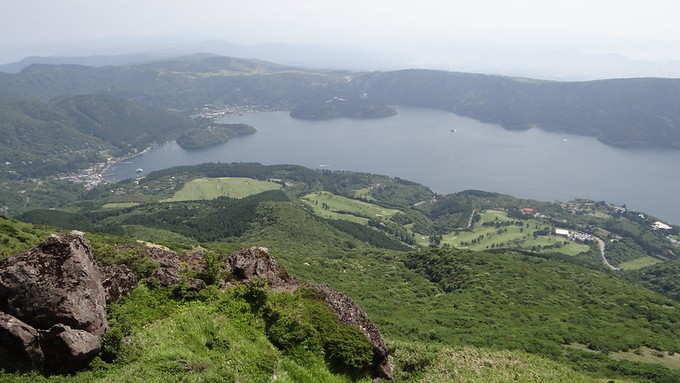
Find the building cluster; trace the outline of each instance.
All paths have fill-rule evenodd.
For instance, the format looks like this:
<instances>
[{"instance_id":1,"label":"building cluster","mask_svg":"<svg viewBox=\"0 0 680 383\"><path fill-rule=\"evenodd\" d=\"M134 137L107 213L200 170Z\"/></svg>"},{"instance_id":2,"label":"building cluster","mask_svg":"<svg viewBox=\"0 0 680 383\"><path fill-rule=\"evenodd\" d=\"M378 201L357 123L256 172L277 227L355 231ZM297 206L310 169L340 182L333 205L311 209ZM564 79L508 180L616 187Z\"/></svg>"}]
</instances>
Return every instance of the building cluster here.
<instances>
[{"instance_id":1,"label":"building cluster","mask_svg":"<svg viewBox=\"0 0 680 383\"><path fill-rule=\"evenodd\" d=\"M567 237L571 240L583 242L591 242L596 240L595 236L591 234L580 232L567 230L565 229L555 228L555 234L559 236Z\"/></svg>"},{"instance_id":2,"label":"building cluster","mask_svg":"<svg viewBox=\"0 0 680 383\"><path fill-rule=\"evenodd\" d=\"M236 114L240 115L246 113L261 111L273 111L276 109L269 106L255 105L217 105L207 104L202 107L197 109L195 113L190 117L197 118L203 118L213 120L219 119L232 114Z\"/></svg>"},{"instance_id":3,"label":"building cluster","mask_svg":"<svg viewBox=\"0 0 680 383\"><path fill-rule=\"evenodd\" d=\"M625 205L621 205L621 206L605 202L598 202L586 199L577 199L570 201L561 203L560 206L565 210L572 214L593 214L599 211L615 215L625 214L628 210Z\"/></svg>"}]
</instances>

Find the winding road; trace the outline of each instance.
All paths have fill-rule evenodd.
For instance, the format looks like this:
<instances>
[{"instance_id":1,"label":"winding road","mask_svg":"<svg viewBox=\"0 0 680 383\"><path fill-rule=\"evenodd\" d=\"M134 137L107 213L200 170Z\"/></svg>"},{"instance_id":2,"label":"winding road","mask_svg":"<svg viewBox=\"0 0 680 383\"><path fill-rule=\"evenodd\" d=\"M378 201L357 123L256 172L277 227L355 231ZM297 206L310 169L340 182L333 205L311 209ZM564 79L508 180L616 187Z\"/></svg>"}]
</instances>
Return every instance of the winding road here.
<instances>
[{"instance_id":1,"label":"winding road","mask_svg":"<svg viewBox=\"0 0 680 383\"><path fill-rule=\"evenodd\" d=\"M606 246L605 242L601 239L597 237L595 237L596 242L598 243L598 247L600 251L603 264L613 271L620 271L620 268L614 266L610 264L605 255L605 250Z\"/></svg>"}]
</instances>

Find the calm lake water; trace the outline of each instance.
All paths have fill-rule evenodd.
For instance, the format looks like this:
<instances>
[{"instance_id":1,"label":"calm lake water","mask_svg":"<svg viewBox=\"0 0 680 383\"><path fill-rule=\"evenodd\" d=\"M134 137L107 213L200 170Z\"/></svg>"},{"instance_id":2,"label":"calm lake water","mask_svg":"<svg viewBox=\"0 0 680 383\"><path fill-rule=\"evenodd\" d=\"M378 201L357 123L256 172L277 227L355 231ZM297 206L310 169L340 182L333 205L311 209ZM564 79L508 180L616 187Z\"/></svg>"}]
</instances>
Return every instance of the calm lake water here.
<instances>
[{"instance_id":1,"label":"calm lake water","mask_svg":"<svg viewBox=\"0 0 680 383\"><path fill-rule=\"evenodd\" d=\"M261 112L225 118L224 122L241 122L255 126L259 132L250 136L234 139L223 145L196 151L185 151L172 142L112 168L109 179L118 180L133 177L137 168L143 168L145 173L167 167L214 162L259 162L265 164L296 164L314 168L325 165L330 169L362 171L400 177L421 183L440 193L449 193L469 189L475 189L505 193L519 197L543 200L566 200L578 197L627 204L629 208L645 211L680 225L680 151L664 150L626 150L609 147L592 138L550 133L536 129L514 132L442 111L401 107L397 116L378 120L356 120L344 119L316 122L294 120L285 112Z\"/></svg>"}]
</instances>

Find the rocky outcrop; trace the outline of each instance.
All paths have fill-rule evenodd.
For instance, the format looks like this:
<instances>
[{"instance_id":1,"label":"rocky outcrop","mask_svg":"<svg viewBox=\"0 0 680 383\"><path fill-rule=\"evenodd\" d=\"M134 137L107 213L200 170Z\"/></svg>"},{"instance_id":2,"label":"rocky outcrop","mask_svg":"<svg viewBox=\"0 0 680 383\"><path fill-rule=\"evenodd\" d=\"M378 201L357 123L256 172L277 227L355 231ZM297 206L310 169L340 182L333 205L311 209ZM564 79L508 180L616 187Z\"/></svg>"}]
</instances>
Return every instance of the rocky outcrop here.
<instances>
[{"instance_id":1,"label":"rocky outcrop","mask_svg":"<svg viewBox=\"0 0 680 383\"><path fill-rule=\"evenodd\" d=\"M0 345L7 353L11 349L23 348L23 352L34 365L42 363L40 355L44 355L44 365L49 368L57 367L61 371L69 371L85 366L99 350L99 337L107 329L106 310L106 292L102 282L103 277L95 264L89 245L79 232L61 235L53 235L40 245L26 252L9 258L0 263L0 310L4 313L1 318L3 336L13 340L9 343L4 342Z\"/></svg>"},{"instance_id":2,"label":"rocky outcrop","mask_svg":"<svg viewBox=\"0 0 680 383\"><path fill-rule=\"evenodd\" d=\"M42 368L44 357L40 342L40 335L38 331L29 325L6 313L0 312L0 359L5 360L9 360L13 363L23 364L33 368Z\"/></svg>"},{"instance_id":3,"label":"rocky outcrop","mask_svg":"<svg viewBox=\"0 0 680 383\"><path fill-rule=\"evenodd\" d=\"M89 247L82 236L76 234L52 235L39 246L24 253L9 258L0 264L0 310L16 317L36 328L47 329L56 324L63 324L99 335L103 334L107 327L105 307L106 295L102 283L102 276L95 264Z\"/></svg>"},{"instance_id":4,"label":"rocky outcrop","mask_svg":"<svg viewBox=\"0 0 680 383\"><path fill-rule=\"evenodd\" d=\"M229 256L226 268L233 276L237 281L247 281L257 277L266 280L269 286L276 290L295 290L298 286L298 281L289 275L284 268L279 265L269 254L269 249L261 247L243 248Z\"/></svg>"},{"instance_id":5,"label":"rocky outcrop","mask_svg":"<svg viewBox=\"0 0 680 383\"><path fill-rule=\"evenodd\" d=\"M74 329L66 325L58 324L45 331L41 331L41 336L40 345L45 357L45 366L49 371L56 372L67 372L86 367L89 363L100 351L100 344L99 337L87 331Z\"/></svg>"},{"instance_id":6,"label":"rocky outcrop","mask_svg":"<svg viewBox=\"0 0 680 383\"><path fill-rule=\"evenodd\" d=\"M205 268L205 261L202 254L180 255L168 250L158 247L146 247L144 250L144 255L159 263L159 266L151 276L149 280L165 287L177 285L184 281L189 289L194 290L199 290L206 287L205 281L195 278L182 278L187 274L193 272L199 272Z\"/></svg>"},{"instance_id":7,"label":"rocky outcrop","mask_svg":"<svg viewBox=\"0 0 680 383\"><path fill-rule=\"evenodd\" d=\"M374 376L388 379L392 379L392 367L389 361L389 352L376 325L371 322L366 313L347 296L325 285L300 281L290 276L269 254L268 249L253 247L239 250L231 255L228 259L227 269L238 282L243 283L258 277L266 280L269 286L276 290L293 292L301 286L305 286L313 290L336 315L341 322L352 326L362 331L372 344L374 357L372 365Z\"/></svg>"},{"instance_id":8,"label":"rocky outcrop","mask_svg":"<svg viewBox=\"0 0 680 383\"><path fill-rule=\"evenodd\" d=\"M372 345L374 354L373 365L374 375L382 378L391 379L393 369L389 361L389 353L377 326L369 320L367 314L346 295L332 289L326 285L315 283L307 283L307 286L311 288L337 316L341 322L348 324L361 330L369 340Z\"/></svg>"},{"instance_id":9,"label":"rocky outcrop","mask_svg":"<svg viewBox=\"0 0 680 383\"><path fill-rule=\"evenodd\" d=\"M100 269L103 275L102 285L105 291L106 298L106 302L109 303L113 302L129 294L138 284L138 279L134 273L125 265L121 264L115 264L102 267Z\"/></svg>"},{"instance_id":10,"label":"rocky outcrop","mask_svg":"<svg viewBox=\"0 0 680 383\"><path fill-rule=\"evenodd\" d=\"M1 364L11 359L29 367L42 368L50 372L70 372L87 366L100 350L100 336L107 330L106 304L127 295L140 281L126 265L97 266L87 242L80 233L73 232L69 234L54 235L33 249L0 262L0 368L5 367ZM245 283L261 277L276 291L293 292L302 286L310 288L337 316L340 321L360 329L370 341L373 347L374 358L371 366L376 377L390 378L392 373L387 350L378 329L349 297L324 285L302 282L289 275L270 255L266 248L255 247L242 249L230 255L222 270L231 274L222 287ZM154 246L146 246L141 250L143 255L158 263L158 267L149 279L153 283L168 287L184 283L190 289L199 290L206 287L204 280L186 277L205 272L207 262L201 253L179 255L165 248Z\"/></svg>"}]
</instances>

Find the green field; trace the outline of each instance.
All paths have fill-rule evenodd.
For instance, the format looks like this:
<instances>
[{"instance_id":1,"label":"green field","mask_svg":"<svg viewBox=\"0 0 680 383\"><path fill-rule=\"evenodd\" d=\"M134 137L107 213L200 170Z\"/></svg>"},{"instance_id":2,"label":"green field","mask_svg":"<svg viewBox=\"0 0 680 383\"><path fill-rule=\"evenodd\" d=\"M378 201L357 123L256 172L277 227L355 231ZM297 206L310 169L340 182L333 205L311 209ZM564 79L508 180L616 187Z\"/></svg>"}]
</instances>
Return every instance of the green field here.
<instances>
[{"instance_id":1,"label":"green field","mask_svg":"<svg viewBox=\"0 0 680 383\"><path fill-rule=\"evenodd\" d=\"M125 229L125 235L132 239L156 243L156 242L173 243L181 243L186 246L195 245L197 242L180 234L167 230L137 225L126 225L122 227Z\"/></svg>"},{"instance_id":2,"label":"green field","mask_svg":"<svg viewBox=\"0 0 680 383\"><path fill-rule=\"evenodd\" d=\"M302 201L312 208L315 214L322 217L332 219L341 219L359 223L366 224L371 217L376 219L389 217L399 212L399 210L385 208L375 204L356 200L334 194L326 191L309 193L302 197Z\"/></svg>"},{"instance_id":3,"label":"green field","mask_svg":"<svg viewBox=\"0 0 680 383\"><path fill-rule=\"evenodd\" d=\"M172 198L166 199L160 202L171 202L197 200L208 200L215 199L219 197L242 198L266 191L280 189L281 185L273 182L256 180L257 179L234 177L226 177L222 178L200 178L190 181L183 186Z\"/></svg>"},{"instance_id":4,"label":"green field","mask_svg":"<svg viewBox=\"0 0 680 383\"><path fill-rule=\"evenodd\" d=\"M473 225L472 231L453 232L443 236L442 243L458 248L466 248L479 251L496 248L518 248L539 251L551 251L571 255L576 255L590 250L589 246L569 240L565 238L553 235L543 235L534 237L534 232L545 230L552 232L554 227L533 219L521 220L522 226L513 225L497 227L484 225L486 224L519 221L508 217L504 211L486 210L481 212L481 219Z\"/></svg>"},{"instance_id":5,"label":"green field","mask_svg":"<svg viewBox=\"0 0 680 383\"><path fill-rule=\"evenodd\" d=\"M626 270L636 270L656 264L663 262L659 260L650 256L646 256L627 261L622 263L618 265L621 269Z\"/></svg>"},{"instance_id":6,"label":"green field","mask_svg":"<svg viewBox=\"0 0 680 383\"><path fill-rule=\"evenodd\" d=\"M136 202L120 202L118 203L107 203L103 205L102 204L102 208L107 209L119 209L132 207L137 206L140 204Z\"/></svg>"},{"instance_id":7,"label":"green field","mask_svg":"<svg viewBox=\"0 0 680 383\"><path fill-rule=\"evenodd\" d=\"M372 188L367 187L365 188L358 189L353 192L354 197L359 199L371 201L376 200L371 195Z\"/></svg>"},{"instance_id":8,"label":"green field","mask_svg":"<svg viewBox=\"0 0 680 383\"><path fill-rule=\"evenodd\" d=\"M456 382L475 383L479 382L492 383L520 382L525 383L595 383L601 381L576 372L565 366L536 356L515 351L500 351L468 347L462 348L437 347L417 345L410 347L405 347L398 343L392 346L397 350L394 358L398 366L405 365L410 362L427 360L427 367L418 382L441 383ZM402 381L400 375L405 375L398 369L397 382Z\"/></svg>"}]
</instances>

